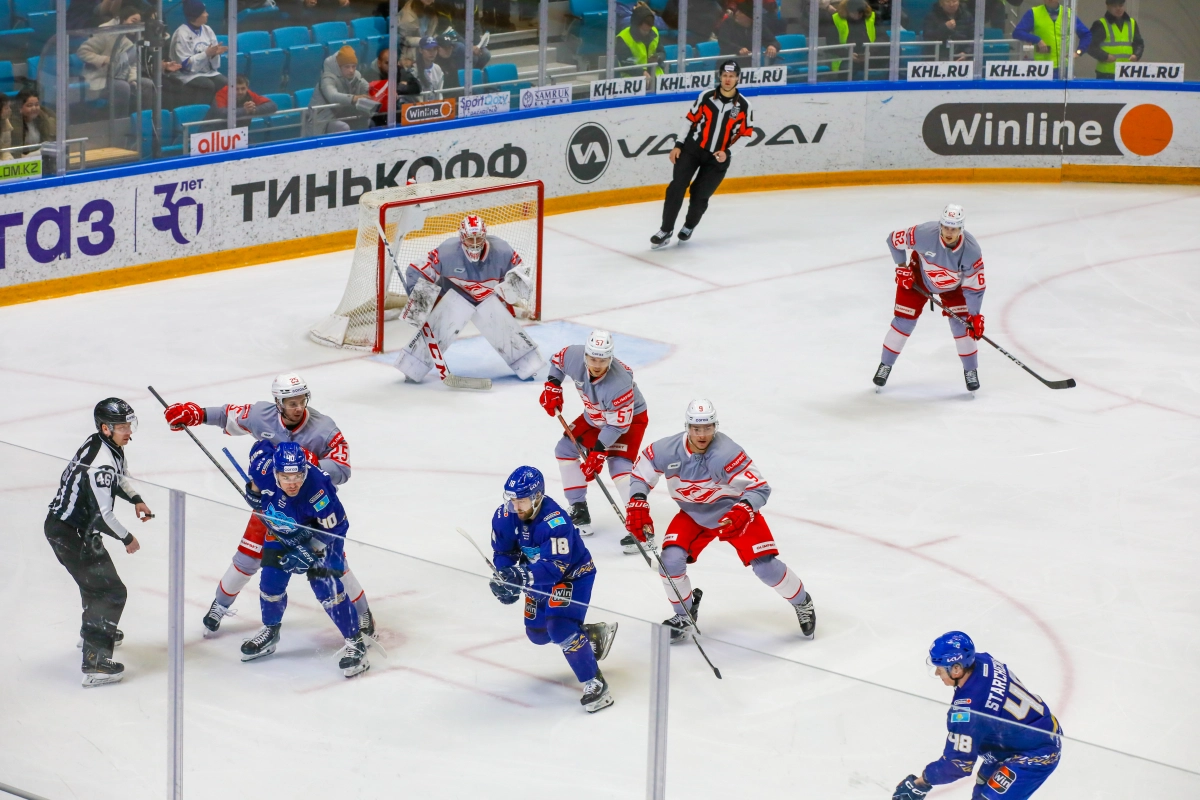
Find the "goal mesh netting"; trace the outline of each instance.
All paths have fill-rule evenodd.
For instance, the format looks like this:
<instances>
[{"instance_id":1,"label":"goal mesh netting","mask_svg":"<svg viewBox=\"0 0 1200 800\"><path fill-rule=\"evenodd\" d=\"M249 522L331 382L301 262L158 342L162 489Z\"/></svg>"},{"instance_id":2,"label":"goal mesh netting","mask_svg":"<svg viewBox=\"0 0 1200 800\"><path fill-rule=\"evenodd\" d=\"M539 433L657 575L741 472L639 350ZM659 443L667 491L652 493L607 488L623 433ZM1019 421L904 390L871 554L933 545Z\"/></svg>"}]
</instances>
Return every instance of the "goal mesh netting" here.
<instances>
[{"instance_id":1,"label":"goal mesh netting","mask_svg":"<svg viewBox=\"0 0 1200 800\"><path fill-rule=\"evenodd\" d=\"M514 182L503 178L461 178L389 188L365 193L359 200L359 222L353 261L344 294L335 312L310 330L310 337L322 345L383 352L383 321L398 318L407 301L402 274L410 264L423 265L428 253L450 238L457 238L460 222L468 213L482 217L490 235L506 240L532 270L534 291L528 303L515 309L517 316L532 319L540 318L541 290L541 242L543 194L541 181ZM394 252L400 273L394 268L377 232L382 225Z\"/></svg>"}]
</instances>

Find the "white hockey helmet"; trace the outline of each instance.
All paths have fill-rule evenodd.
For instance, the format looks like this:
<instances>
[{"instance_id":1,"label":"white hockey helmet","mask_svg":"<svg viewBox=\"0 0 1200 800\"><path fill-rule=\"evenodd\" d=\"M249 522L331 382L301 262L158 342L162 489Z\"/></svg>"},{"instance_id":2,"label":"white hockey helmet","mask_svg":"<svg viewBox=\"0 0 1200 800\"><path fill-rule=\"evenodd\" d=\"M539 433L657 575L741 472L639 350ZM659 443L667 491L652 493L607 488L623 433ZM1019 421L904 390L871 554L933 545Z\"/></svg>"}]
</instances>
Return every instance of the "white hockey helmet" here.
<instances>
[{"instance_id":1,"label":"white hockey helmet","mask_svg":"<svg viewBox=\"0 0 1200 800\"><path fill-rule=\"evenodd\" d=\"M483 218L477 215L471 214L464 217L460 223L459 232L460 241L464 252L469 261L478 262L482 256L486 243L487 228Z\"/></svg>"},{"instance_id":2,"label":"white hockey helmet","mask_svg":"<svg viewBox=\"0 0 1200 800\"><path fill-rule=\"evenodd\" d=\"M941 226L962 229L965 225L965 213L961 205L954 204L947 204L943 210L940 221Z\"/></svg>"},{"instance_id":3,"label":"white hockey helmet","mask_svg":"<svg viewBox=\"0 0 1200 800\"><path fill-rule=\"evenodd\" d=\"M302 377L295 373L285 373L276 376L272 382L271 391L277 407L282 408L283 400L290 397L303 396L310 400L311 395L306 382Z\"/></svg>"},{"instance_id":4,"label":"white hockey helmet","mask_svg":"<svg viewBox=\"0 0 1200 800\"><path fill-rule=\"evenodd\" d=\"M718 419L716 410L711 401L705 398L696 398L689 403L685 416L685 427L693 425L706 425L711 424L718 427Z\"/></svg>"},{"instance_id":5,"label":"white hockey helmet","mask_svg":"<svg viewBox=\"0 0 1200 800\"><path fill-rule=\"evenodd\" d=\"M598 329L592 331L589 335L585 347L585 354L590 357L607 359L613 357L614 351L614 343L610 332Z\"/></svg>"}]
</instances>

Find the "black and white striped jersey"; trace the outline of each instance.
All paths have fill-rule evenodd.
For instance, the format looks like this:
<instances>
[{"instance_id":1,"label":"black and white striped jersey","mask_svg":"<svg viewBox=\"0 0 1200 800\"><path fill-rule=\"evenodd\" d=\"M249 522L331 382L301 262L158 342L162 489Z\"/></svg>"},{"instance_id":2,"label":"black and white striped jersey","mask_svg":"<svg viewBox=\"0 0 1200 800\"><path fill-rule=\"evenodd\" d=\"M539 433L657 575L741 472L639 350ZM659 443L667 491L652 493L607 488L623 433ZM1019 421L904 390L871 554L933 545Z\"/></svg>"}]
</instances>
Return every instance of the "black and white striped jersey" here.
<instances>
[{"instance_id":1,"label":"black and white striped jersey","mask_svg":"<svg viewBox=\"0 0 1200 800\"><path fill-rule=\"evenodd\" d=\"M58 491L49 508L49 515L86 534L94 530L106 533L124 541L131 535L114 515L114 497L120 497L134 504L142 502L126 475L126 462L123 449L104 439L98 432L86 440L76 453L61 476Z\"/></svg>"},{"instance_id":2,"label":"black and white striped jersey","mask_svg":"<svg viewBox=\"0 0 1200 800\"><path fill-rule=\"evenodd\" d=\"M714 153L723 150L728 151L740 140L748 141L753 135L753 114L749 101L739 92L735 91L732 97L724 97L718 87L700 93L686 116L687 127L677 140L680 147L688 140L695 142L700 148Z\"/></svg>"}]
</instances>

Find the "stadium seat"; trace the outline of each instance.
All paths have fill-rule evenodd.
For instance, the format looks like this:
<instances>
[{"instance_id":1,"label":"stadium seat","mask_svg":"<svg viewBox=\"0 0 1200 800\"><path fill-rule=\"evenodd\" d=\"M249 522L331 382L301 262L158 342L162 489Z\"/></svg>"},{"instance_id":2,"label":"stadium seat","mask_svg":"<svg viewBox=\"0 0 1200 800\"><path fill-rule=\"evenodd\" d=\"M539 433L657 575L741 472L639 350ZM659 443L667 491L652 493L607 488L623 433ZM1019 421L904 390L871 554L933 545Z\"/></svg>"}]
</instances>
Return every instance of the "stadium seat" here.
<instances>
[{"instance_id":1,"label":"stadium seat","mask_svg":"<svg viewBox=\"0 0 1200 800\"><path fill-rule=\"evenodd\" d=\"M244 74L250 77L248 53L240 52L237 55L237 70L238 74ZM225 65L223 63L223 73Z\"/></svg>"},{"instance_id":2,"label":"stadium seat","mask_svg":"<svg viewBox=\"0 0 1200 800\"><path fill-rule=\"evenodd\" d=\"M701 60L689 63L688 71L715 71L717 58L720 54L720 44L714 40L696 43L696 54Z\"/></svg>"},{"instance_id":3,"label":"stadium seat","mask_svg":"<svg viewBox=\"0 0 1200 800\"><path fill-rule=\"evenodd\" d=\"M274 7L265 6L263 7L246 9L239 12L238 17L239 30L262 32L266 33L271 29L276 27L287 20L287 15Z\"/></svg>"},{"instance_id":4,"label":"stadium seat","mask_svg":"<svg viewBox=\"0 0 1200 800\"><path fill-rule=\"evenodd\" d=\"M271 34L266 31L257 30L255 31L238 32L238 52L244 52L267 50L272 47Z\"/></svg>"},{"instance_id":5,"label":"stadium seat","mask_svg":"<svg viewBox=\"0 0 1200 800\"><path fill-rule=\"evenodd\" d=\"M578 19L578 24L572 24L570 32L579 37L578 56L594 56L606 53L607 23L607 0L570 0L569 7L570 15Z\"/></svg>"},{"instance_id":6,"label":"stadium seat","mask_svg":"<svg viewBox=\"0 0 1200 800\"><path fill-rule=\"evenodd\" d=\"M203 104L195 104L177 107L173 112L174 117L170 145L164 143L162 150L164 155L178 155L186 152L190 139L186 138L195 133L200 133L210 129L224 129L225 123L215 119L211 128L196 126L184 128L183 124L203 121L208 114L210 106Z\"/></svg>"},{"instance_id":7,"label":"stadium seat","mask_svg":"<svg viewBox=\"0 0 1200 800\"><path fill-rule=\"evenodd\" d=\"M385 35L376 35L365 38L367 58L370 61L374 61L381 49L386 49L389 45L389 36ZM402 48L402 36L398 41Z\"/></svg>"},{"instance_id":8,"label":"stadium seat","mask_svg":"<svg viewBox=\"0 0 1200 800\"><path fill-rule=\"evenodd\" d=\"M290 27L276 28L272 33L275 47L285 49L292 47L310 44L311 40L309 28L302 26L288 26Z\"/></svg>"},{"instance_id":9,"label":"stadium seat","mask_svg":"<svg viewBox=\"0 0 1200 800\"><path fill-rule=\"evenodd\" d=\"M0 91L8 93L18 90L18 80L15 75L12 61L0 61Z\"/></svg>"},{"instance_id":10,"label":"stadium seat","mask_svg":"<svg viewBox=\"0 0 1200 800\"><path fill-rule=\"evenodd\" d=\"M268 118L264 117L255 117L250 119L249 124L249 145L262 143L269 140L270 134Z\"/></svg>"},{"instance_id":11,"label":"stadium seat","mask_svg":"<svg viewBox=\"0 0 1200 800\"><path fill-rule=\"evenodd\" d=\"M36 82L37 80L38 72L41 56L34 56L27 59L26 63L27 77L30 81Z\"/></svg>"},{"instance_id":12,"label":"stadium seat","mask_svg":"<svg viewBox=\"0 0 1200 800\"><path fill-rule=\"evenodd\" d=\"M153 139L152 128L152 110L146 109L141 112L141 125L137 125L137 113L130 114L131 130L137 139L134 146L140 152L143 157L150 157ZM172 134L173 121L169 110L161 109L160 128L164 149L169 143L169 138Z\"/></svg>"},{"instance_id":13,"label":"stadium seat","mask_svg":"<svg viewBox=\"0 0 1200 800\"><path fill-rule=\"evenodd\" d=\"M52 11L30 13L27 24L34 30L35 46L30 48L31 51L37 50L56 33L57 11Z\"/></svg>"},{"instance_id":14,"label":"stadium seat","mask_svg":"<svg viewBox=\"0 0 1200 800\"><path fill-rule=\"evenodd\" d=\"M350 22L352 30L354 36L361 39L367 39L372 36L388 34L387 19L379 16L354 18Z\"/></svg>"},{"instance_id":15,"label":"stadium seat","mask_svg":"<svg viewBox=\"0 0 1200 800\"><path fill-rule=\"evenodd\" d=\"M287 110L293 108L293 99L291 95L285 92L269 93L263 94L263 97L274 102L279 110Z\"/></svg>"},{"instance_id":16,"label":"stadium seat","mask_svg":"<svg viewBox=\"0 0 1200 800\"><path fill-rule=\"evenodd\" d=\"M294 108L307 108L310 104L315 91L315 87L296 90L293 94L295 101Z\"/></svg>"},{"instance_id":17,"label":"stadium seat","mask_svg":"<svg viewBox=\"0 0 1200 800\"><path fill-rule=\"evenodd\" d=\"M666 68L669 73L675 73L679 70L677 69L678 51L678 45L666 45L663 47ZM688 45L685 57L690 59L696 56L696 51L692 45Z\"/></svg>"},{"instance_id":18,"label":"stadium seat","mask_svg":"<svg viewBox=\"0 0 1200 800\"><path fill-rule=\"evenodd\" d=\"M33 40L35 35L33 28L27 27L23 27L8 30L0 31L0 56L5 56L15 58L23 57L27 52L27 48Z\"/></svg>"},{"instance_id":19,"label":"stadium seat","mask_svg":"<svg viewBox=\"0 0 1200 800\"><path fill-rule=\"evenodd\" d=\"M288 48L288 87L294 92L301 89L314 88L321 75L325 58L324 46L320 44L301 45Z\"/></svg>"},{"instance_id":20,"label":"stadium seat","mask_svg":"<svg viewBox=\"0 0 1200 800\"><path fill-rule=\"evenodd\" d=\"M483 70L479 69L472 69L472 85L474 86L483 83ZM458 70L458 74L459 86L465 86L465 70Z\"/></svg>"},{"instance_id":21,"label":"stadium seat","mask_svg":"<svg viewBox=\"0 0 1200 800\"><path fill-rule=\"evenodd\" d=\"M326 53L326 57L332 56L344 46L350 46L355 52L360 64L364 64L368 61L367 56L367 46L365 40L355 39L343 39L339 40L331 40L325 43Z\"/></svg>"},{"instance_id":22,"label":"stadium seat","mask_svg":"<svg viewBox=\"0 0 1200 800\"><path fill-rule=\"evenodd\" d=\"M248 55L248 73L252 80L252 86L255 91L261 94L282 92L284 84L284 70L286 55L282 49L274 48L272 49L250 51Z\"/></svg>"},{"instance_id":23,"label":"stadium seat","mask_svg":"<svg viewBox=\"0 0 1200 800\"><path fill-rule=\"evenodd\" d=\"M13 24L19 24L28 20L31 14L42 12L46 12L55 10L55 4L54 0L13 0L12 5Z\"/></svg>"},{"instance_id":24,"label":"stadium seat","mask_svg":"<svg viewBox=\"0 0 1200 800\"><path fill-rule=\"evenodd\" d=\"M348 26L343 22L335 21L314 24L312 27L313 43L325 44L332 41L337 41L344 40L349 38L349 31Z\"/></svg>"},{"instance_id":25,"label":"stadium seat","mask_svg":"<svg viewBox=\"0 0 1200 800\"><path fill-rule=\"evenodd\" d=\"M522 82L518 80L518 70L516 65L511 63L492 63L484 71L484 82L501 84L490 88L487 91L507 91L516 93L533 85L529 82Z\"/></svg>"}]
</instances>

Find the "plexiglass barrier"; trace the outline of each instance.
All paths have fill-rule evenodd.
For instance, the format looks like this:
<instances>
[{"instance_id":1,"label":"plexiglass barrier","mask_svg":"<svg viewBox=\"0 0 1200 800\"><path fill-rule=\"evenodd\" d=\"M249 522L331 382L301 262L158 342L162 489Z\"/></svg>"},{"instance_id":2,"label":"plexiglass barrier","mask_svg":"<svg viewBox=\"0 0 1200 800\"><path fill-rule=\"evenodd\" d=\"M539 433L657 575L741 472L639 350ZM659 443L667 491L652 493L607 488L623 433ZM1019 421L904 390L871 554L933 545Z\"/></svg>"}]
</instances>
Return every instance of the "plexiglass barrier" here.
<instances>
[{"instance_id":1,"label":"plexiglass barrier","mask_svg":"<svg viewBox=\"0 0 1200 800\"><path fill-rule=\"evenodd\" d=\"M243 661L243 643L262 629L259 576L249 579L215 633L202 625L251 517L249 510L133 479L130 486L156 516L136 522L131 504L118 499L116 514L141 545L134 553L111 537L104 543L128 594L118 625L124 637L113 656L126 667L120 684L81 687L80 593L44 534L45 519L69 461L3 443L0 448L11 649L1 668L0 783L39 798L147 798L193 796L306 796L337 792L367 797L517 797L565 791L580 797L887 797L899 781L939 757L947 740L947 705L953 692L931 677L928 692L913 693L809 664L740 643L725 612L700 618L705 650L722 675L719 680L691 641L672 646L651 605L643 619L592 605L586 620L620 626L611 650L600 665L616 703L591 715L580 706L581 687L556 644L534 645L526 635L521 603L501 606L488 589L489 570L464 539L461 562L452 567L354 540L353 520L345 558L374 616L378 645L368 649L369 670L347 680L337 662L345 641L303 573L291 576L277 649L266 657ZM1061 798L1200 797L1200 776L1190 764L1172 766L1072 738L1070 714L1058 719L1067 735L1037 734L1062 754L1039 796ZM991 780L1001 765L992 762L953 786L957 796L968 796L975 780ZM457 537L450 522L445 530L405 531L409 535ZM469 533L488 551L483 525ZM1147 732L1148 747L1170 731ZM1037 695L1030 701L1054 705L1055 697Z\"/></svg>"}]
</instances>

